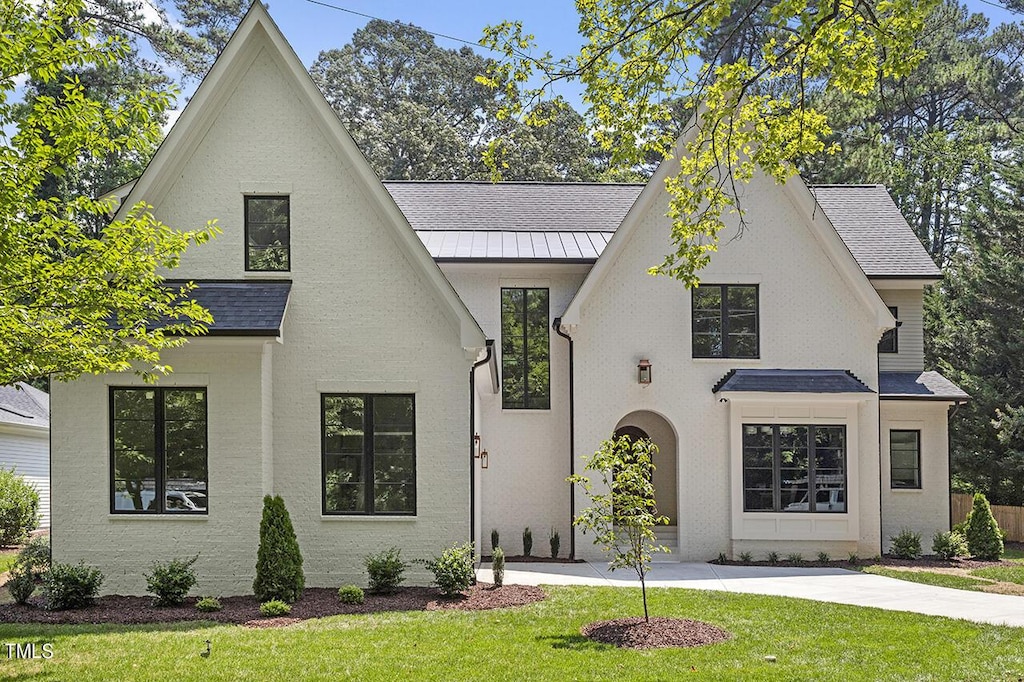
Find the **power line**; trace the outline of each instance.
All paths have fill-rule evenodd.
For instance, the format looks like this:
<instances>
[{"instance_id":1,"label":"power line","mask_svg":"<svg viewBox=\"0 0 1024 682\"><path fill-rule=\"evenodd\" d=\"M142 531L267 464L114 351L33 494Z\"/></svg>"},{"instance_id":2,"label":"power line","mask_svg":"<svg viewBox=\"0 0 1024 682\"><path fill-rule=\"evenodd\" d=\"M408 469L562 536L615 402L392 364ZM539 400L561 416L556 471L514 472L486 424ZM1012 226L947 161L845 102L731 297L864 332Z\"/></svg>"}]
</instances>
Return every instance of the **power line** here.
<instances>
[{"instance_id":1,"label":"power line","mask_svg":"<svg viewBox=\"0 0 1024 682\"><path fill-rule=\"evenodd\" d=\"M1024 16L1024 12L1021 11L996 2L992 2L991 0L977 0L980 2L1003 10L1010 13L1018 15Z\"/></svg>"},{"instance_id":2,"label":"power line","mask_svg":"<svg viewBox=\"0 0 1024 682\"><path fill-rule=\"evenodd\" d=\"M381 21L390 24L403 27L408 26L399 21L383 19L379 17L324 2L317 0L305 0L309 3L342 12L373 20ZM476 48L482 48L494 52L499 52L499 51L476 42L433 31L419 27L415 27L426 33L433 36L460 43Z\"/></svg>"}]
</instances>

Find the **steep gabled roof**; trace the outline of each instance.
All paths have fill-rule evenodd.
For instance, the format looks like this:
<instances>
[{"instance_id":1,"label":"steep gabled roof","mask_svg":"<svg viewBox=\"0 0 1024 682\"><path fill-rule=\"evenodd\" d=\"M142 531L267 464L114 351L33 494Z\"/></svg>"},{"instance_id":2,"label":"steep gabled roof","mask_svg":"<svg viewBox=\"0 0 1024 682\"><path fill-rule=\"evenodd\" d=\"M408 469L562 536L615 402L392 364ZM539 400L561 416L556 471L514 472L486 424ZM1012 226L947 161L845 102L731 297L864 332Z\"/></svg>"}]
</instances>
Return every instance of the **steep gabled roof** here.
<instances>
[{"instance_id":1,"label":"steep gabled roof","mask_svg":"<svg viewBox=\"0 0 1024 682\"><path fill-rule=\"evenodd\" d=\"M909 278L938 279L942 274L909 226L885 187L880 185L820 185L810 187L811 192L866 274L870 278Z\"/></svg>"},{"instance_id":2,"label":"steep gabled roof","mask_svg":"<svg viewBox=\"0 0 1024 682\"><path fill-rule=\"evenodd\" d=\"M22 381L16 384L0 386L0 424L34 427L42 429L49 429L49 398L48 394Z\"/></svg>"},{"instance_id":3,"label":"steep gabled roof","mask_svg":"<svg viewBox=\"0 0 1024 682\"><path fill-rule=\"evenodd\" d=\"M257 0L243 19L225 48L179 117L142 175L128 193L118 212L121 216L133 203L144 200L153 205L159 204L214 122L221 109L252 63L264 50L274 58L292 78L295 94L309 109L311 115L370 200L376 203L387 224L394 228L397 243L414 267L420 270L426 283L441 299L459 324L461 345L468 350L485 348L485 337L478 324L424 247L402 212L380 182L333 110L320 92L297 56L261 2Z\"/></svg>"}]
</instances>

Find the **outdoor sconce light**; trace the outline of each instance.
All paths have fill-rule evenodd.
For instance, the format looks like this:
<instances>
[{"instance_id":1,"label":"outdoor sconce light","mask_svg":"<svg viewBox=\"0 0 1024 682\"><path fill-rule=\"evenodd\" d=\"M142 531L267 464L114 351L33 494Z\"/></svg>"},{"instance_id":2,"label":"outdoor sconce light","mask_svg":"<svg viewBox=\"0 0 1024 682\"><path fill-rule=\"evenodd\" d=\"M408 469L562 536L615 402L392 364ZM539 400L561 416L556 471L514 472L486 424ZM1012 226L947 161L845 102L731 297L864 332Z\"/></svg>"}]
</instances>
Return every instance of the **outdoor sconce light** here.
<instances>
[{"instance_id":1,"label":"outdoor sconce light","mask_svg":"<svg viewBox=\"0 0 1024 682\"><path fill-rule=\"evenodd\" d=\"M647 385L651 383L652 375L652 365L648 359L641 359L638 365L638 383L642 385Z\"/></svg>"},{"instance_id":2,"label":"outdoor sconce light","mask_svg":"<svg viewBox=\"0 0 1024 682\"><path fill-rule=\"evenodd\" d=\"M473 436L474 446L474 457L478 459L481 458L481 437L478 433Z\"/></svg>"},{"instance_id":3,"label":"outdoor sconce light","mask_svg":"<svg viewBox=\"0 0 1024 682\"><path fill-rule=\"evenodd\" d=\"M486 450L482 450L479 456L481 460L481 469L487 469L489 465L488 464L488 453Z\"/></svg>"}]
</instances>

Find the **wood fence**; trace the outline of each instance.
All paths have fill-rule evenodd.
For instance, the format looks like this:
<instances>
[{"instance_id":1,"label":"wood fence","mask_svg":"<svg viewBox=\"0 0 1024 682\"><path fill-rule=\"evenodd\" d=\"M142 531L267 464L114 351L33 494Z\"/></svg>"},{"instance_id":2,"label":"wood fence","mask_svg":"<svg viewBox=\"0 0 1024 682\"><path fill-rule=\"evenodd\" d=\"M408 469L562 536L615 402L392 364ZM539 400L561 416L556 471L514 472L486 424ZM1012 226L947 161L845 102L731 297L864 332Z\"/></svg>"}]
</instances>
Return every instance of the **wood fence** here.
<instances>
[{"instance_id":1,"label":"wood fence","mask_svg":"<svg viewBox=\"0 0 1024 682\"><path fill-rule=\"evenodd\" d=\"M1024 542L1024 507L991 505L992 512L999 526L1006 534L1005 540L1020 542ZM968 494L952 494L951 499L953 524L959 523L965 519L973 504L973 496Z\"/></svg>"}]
</instances>

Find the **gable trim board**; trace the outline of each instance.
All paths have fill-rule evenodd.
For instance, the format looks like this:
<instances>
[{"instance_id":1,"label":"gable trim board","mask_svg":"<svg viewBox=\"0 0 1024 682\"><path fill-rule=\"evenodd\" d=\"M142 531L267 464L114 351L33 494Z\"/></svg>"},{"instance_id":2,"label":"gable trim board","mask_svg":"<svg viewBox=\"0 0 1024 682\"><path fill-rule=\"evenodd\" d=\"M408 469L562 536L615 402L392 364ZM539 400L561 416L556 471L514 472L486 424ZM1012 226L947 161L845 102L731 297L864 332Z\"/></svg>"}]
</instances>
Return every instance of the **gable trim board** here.
<instances>
[{"instance_id":1,"label":"gable trim board","mask_svg":"<svg viewBox=\"0 0 1024 682\"><path fill-rule=\"evenodd\" d=\"M390 195L375 175L350 135L314 83L299 59L261 2L257 0L253 4L213 66L201 83L139 179L132 185L115 216L121 219L133 204L143 200L154 206L160 203L171 182L199 146L239 81L259 55L268 50L293 77L288 82L297 87L296 98L306 105L344 164L358 181L362 192L373 201L392 230L396 243L443 303L452 322L458 325L461 343L469 359L475 359L485 348L485 336L475 319L438 267ZM241 179L244 185L264 181ZM117 197L127 186L123 186L112 193Z\"/></svg>"}]
</instances>

